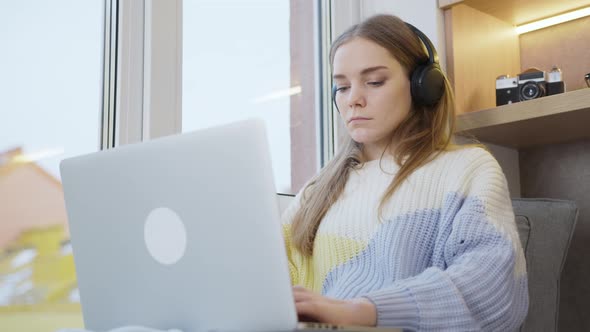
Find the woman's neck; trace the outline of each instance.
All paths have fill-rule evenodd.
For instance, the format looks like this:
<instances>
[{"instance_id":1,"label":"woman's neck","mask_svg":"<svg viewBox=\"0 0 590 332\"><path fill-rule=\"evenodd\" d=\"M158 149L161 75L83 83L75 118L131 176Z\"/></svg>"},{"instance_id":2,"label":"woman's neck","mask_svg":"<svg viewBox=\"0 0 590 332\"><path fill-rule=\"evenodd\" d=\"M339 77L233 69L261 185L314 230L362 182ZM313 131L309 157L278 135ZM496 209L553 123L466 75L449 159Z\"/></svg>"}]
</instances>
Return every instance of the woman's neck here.
<instances>
[{"instance_id":1,"label":"woman's neck","mask_svg":"<svg viewBox=\"0 0 590 332\"><path fill-rule=\"evenodd\" d=\"M375 160L381 159L383 157L393 157L395 152L394 150L393 143L391 144L378 146L372 145L367 146L363 146L361 153L362 159L363 157L363 162L369 162Z\"/></svg>"}]
</instances>

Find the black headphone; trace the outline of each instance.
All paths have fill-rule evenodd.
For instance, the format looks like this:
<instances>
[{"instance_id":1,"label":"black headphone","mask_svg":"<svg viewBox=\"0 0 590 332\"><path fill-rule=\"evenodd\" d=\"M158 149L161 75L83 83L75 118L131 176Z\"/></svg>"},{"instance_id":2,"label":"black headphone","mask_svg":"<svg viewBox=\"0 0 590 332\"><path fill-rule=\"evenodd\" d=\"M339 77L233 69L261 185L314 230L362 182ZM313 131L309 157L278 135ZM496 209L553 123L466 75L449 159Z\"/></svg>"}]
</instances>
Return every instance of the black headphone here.
<instances>
[{"instance_id":1,"label":"black headphone","mask_svg":"<svg viewBox=\"0 0 590 332\"><path fill-rule=\"evenodd\" d=\"M445 76L440 67L437 53L435 47L426 35L414 26L406 22L406 25L415 33L427 50L428 56L428 61L420 64L412 71L410 76L411 92L412 100L416 106L434 106L440 99L444 92L444 78ZM338 112L339 110L335 99L338 88L334 85L332 89L332 100Z\"/></svg>"},{"instance_id":2,"label":"black headphone","mask_svg":"<svg viewBox=\"0 0 590 332\"><path fill-rule=\"evenodd\" d=\"M428 55L428 61L417 66L413 71L410 77L411 85L411 93L414 103L419 106L434 106L440 99L444 92L444 74L440 68L438 56L435 47L426 35L414 26L408 23L406 24L418 37L426 48Z\"/></svg>"}]
</instances>

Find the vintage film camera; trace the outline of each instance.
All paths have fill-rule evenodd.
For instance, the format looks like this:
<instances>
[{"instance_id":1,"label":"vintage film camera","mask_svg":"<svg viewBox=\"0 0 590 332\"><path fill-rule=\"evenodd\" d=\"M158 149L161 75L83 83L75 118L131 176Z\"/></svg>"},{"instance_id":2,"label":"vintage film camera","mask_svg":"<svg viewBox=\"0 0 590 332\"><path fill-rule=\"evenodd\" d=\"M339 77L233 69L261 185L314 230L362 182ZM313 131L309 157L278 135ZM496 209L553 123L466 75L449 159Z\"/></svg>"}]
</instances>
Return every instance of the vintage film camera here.
<instances>
[{"instance_id":1,"label":"vintage film camera","mask_svg":"<svg viewBox=\"0 0 590 332\"><path fill-rule=\"evenodd\" d=\"M496 106L534 99L565 92L565 87L561 71L558 67L554 66L549 73L533 68L527 70L515 77L511 77L508 75L499 76L496 80Z\"/></svg>"}]
</instances>

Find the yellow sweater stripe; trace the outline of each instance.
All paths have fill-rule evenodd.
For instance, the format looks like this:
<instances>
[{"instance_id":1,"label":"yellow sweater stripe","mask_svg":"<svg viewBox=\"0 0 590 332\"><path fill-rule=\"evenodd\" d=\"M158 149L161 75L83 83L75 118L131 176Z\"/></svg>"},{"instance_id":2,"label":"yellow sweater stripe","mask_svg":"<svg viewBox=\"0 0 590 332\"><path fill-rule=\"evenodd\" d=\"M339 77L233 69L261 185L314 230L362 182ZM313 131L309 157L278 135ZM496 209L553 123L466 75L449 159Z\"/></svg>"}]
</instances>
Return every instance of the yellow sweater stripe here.
<instances>
[{"instance_id":1,"label":"yellow sweater stripe","mask_svg":"<svg viewBox=\"0 0 590 332\"><path fill-rule=\"evenodd\" d=\"M286 242L289 261L289 268L293 285L300 285L319 293L321 292L325 278L331 270L345 263L360 253L368 244L368 242L349 239L339 236L324 234L317 234L314 244L314 253L313 257L307 257L300 254L291 244L291 228L289 223L283 226L283 231Z\"/></svg>"}]
</instances>

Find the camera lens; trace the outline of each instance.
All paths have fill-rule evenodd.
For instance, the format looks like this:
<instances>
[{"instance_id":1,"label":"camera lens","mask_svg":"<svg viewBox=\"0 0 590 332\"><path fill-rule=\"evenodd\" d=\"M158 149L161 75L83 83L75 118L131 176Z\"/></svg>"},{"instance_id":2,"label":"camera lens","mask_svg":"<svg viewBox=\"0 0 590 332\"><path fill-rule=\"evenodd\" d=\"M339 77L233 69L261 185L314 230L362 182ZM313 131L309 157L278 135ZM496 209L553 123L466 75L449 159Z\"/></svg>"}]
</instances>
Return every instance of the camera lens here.
<instances>
[{"instance_id":1,"label":"camera lens","mask_svg":"<svg viewBox=\"0 0 590 332\"><path fill-rule=\"evenodd\" d=\"M590 87L590 73L589 73L585 75L585 81L588 87Z\"/></svg>"},{"instance_id":2,"label":"camera lens","mask_svg":"<svg viewBox=\"0 0 590 332\"><path fill-rule=\"evenodd\" d=\"M529 81L529 82L524 83L520 91L520 99L524 101L525 100L529 100L537 98L544 96L545 92L544 86L540 85L533 81Z\"/></svg>"}]
</instances>

